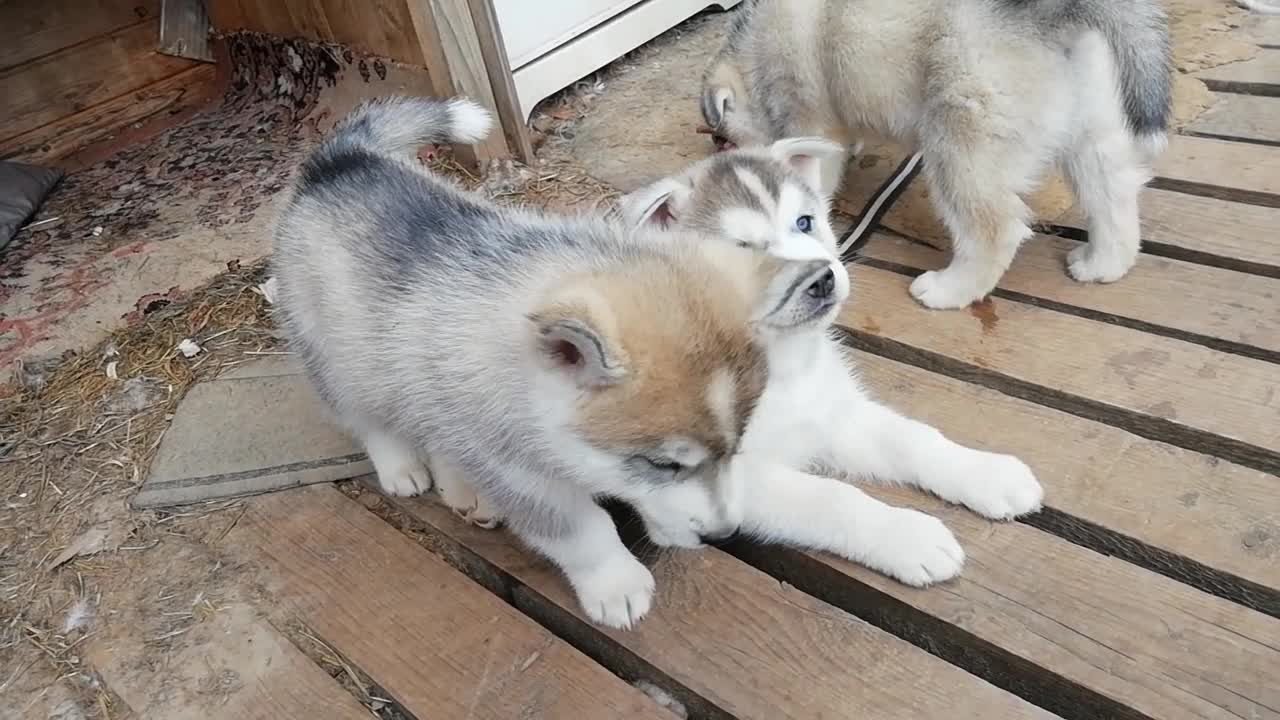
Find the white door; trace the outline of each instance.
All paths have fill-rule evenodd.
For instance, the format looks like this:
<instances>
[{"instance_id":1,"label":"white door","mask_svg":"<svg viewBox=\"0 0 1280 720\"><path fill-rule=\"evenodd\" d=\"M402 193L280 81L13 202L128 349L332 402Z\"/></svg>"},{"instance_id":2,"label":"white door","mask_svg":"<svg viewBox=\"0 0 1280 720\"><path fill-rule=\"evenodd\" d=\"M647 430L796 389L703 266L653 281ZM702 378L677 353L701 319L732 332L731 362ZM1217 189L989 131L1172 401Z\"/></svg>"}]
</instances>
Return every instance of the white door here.
<instances>
[{"instance_id":1,"label":"white door","mask_svg":"<svg viewBox=\"0 0 1280 720\"><path fill-rule=\"evenodd\" d=\"M512 70L518 68L643 0L493 0L493 6Z\"/></svg>"}]
</instances>

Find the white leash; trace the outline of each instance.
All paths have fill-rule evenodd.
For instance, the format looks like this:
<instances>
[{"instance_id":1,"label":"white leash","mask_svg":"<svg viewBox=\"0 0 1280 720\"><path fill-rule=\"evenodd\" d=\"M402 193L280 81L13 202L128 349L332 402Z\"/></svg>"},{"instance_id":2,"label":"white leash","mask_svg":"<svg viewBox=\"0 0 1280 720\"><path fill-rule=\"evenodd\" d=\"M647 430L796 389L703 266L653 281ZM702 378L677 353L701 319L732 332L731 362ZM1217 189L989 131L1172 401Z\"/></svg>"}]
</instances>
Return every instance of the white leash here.
<instances>
[{"instance_id":1,"label":"white leash","mask_svg":"<svg viewBox=\"0 0 1280 720\"><path fill-rule=\"evenodd\" d=\"M887 182L864 209L859 222L842 240L837 249L837 254L842 257L846 251L865 235L878 219L883 207L891 198L895 197L899 187L913 175L922 156L917 152L900 166L893 177Z\"/></svg>"}]
</instances>

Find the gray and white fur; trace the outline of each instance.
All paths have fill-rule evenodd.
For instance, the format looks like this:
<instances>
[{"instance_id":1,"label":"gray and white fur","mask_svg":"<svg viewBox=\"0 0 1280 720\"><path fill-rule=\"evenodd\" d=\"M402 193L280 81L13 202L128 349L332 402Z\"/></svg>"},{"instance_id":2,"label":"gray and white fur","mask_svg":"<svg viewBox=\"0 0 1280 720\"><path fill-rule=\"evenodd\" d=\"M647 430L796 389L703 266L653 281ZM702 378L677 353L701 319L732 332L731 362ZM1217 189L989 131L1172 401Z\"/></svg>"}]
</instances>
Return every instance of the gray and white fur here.
<instances>
[{"instance_id":1,"label":"gray and white fur","mask_svg":"<svg viewBox=\"0 0 1280 720\"><path fill-rule=\"evenodd\" d=\"M277 305L284 328L321 395L368 452L385 493L408 496L436 488L446 504L466 514L504 520L515 534L562 569L591 620L627 628L648 612L654 592L653 576L624 546L597 496L612 496L633 504L652 534L688 546L735 531L740 522L735 475L726 470L769 377L767 347L833 316L846 289L832 272L841 266L821 260L782 260L682 232L632 231L615 222L591 216L561 217L497 206L433 176L413 158L412 149L423 144L473 142L489 130L489 115L469 101L402 98L370 103L351 114L303 164L295 193L280 219L275 238Z\"/></svg>"},{"instance_id":2,"label":"gray and white fur","mask_svg":"<svg viewBox=\"0 0 1280 720\"><path fill-rule=\"evenodd\" d=\"M1138 195L1151 175L1150 164L1164 146L1171 108L1171 56L1166 16L1159 0L922 0L748 0L739 10L725 43L705 74L701 108L719 146L765 145L786 137L821 136L852 148L866 136L885 136L922 153L922 173L935 208L952 237L953 257L947 269L922 274L911 285L912 296L930 308L959 308L981 298L996 286L1023 240L1030 236L1030 211L1022 200L1055 164L1062 168L1089 220L1090 242L1069 254L1068 271L1078 281L1113 282L1127 273L1139 254ZM843 159L824 167L824 192L835 193L843 173Z\"/></svg>"},{"instance_id":3,"label":"gray and white fur","mask_svg":"<svg viewBox=\"0 0 1280 720\"><path fill-rule=\"evenodd\" d=\"M741 532L756 538L831 552L918 587L952 578L963 569L964 551L943 523L927 514L882 503L841 479L855 478L914 486L992 519L1010 519L1039 509L1044 492L1030 468L1014 456L964 447L926 424L901 415L879 403L861 388L852 358L830 334L830 319L768 345L770 381L747 425L736 459L737 486L747 491L741 502ZM836 245L819 188L822 179L816 165L835 145L816 139L783 139L766 148L745 146L703 159L677 175L659 181L624 198L619 208L630 227L694 230L727 246L745 246L772 256L836 263ZM842 265L838 272L841 292L849 283Z\"/></svg>"}]
</instances>

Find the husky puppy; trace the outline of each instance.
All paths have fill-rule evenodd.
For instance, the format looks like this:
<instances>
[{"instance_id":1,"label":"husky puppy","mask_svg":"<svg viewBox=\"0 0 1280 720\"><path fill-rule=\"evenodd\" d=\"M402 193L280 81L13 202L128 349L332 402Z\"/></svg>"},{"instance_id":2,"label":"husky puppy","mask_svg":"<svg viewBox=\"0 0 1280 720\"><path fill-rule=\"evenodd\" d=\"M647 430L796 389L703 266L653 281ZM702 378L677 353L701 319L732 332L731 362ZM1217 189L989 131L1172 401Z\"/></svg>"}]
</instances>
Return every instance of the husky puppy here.
<instances>
[{"instance_id":1,"label":"husky puppy","mask_svg":"<svg viewBox=\"0 0 1280 720\"><path fill-rule=\"evenodd\" d=\"M817 135L850 146L867 134L891 138L922 153L922 170L932 202L952 237L953 258L945 270L923 273L909 287L913 296L927 308L960 308L982 298L996 286L1022 241L1030 236L1029 210L1022 200L1055 162L1062 168L1089 220L1089 242L1069 254L1068 271L1078 282L1114 282L1127 273L1139 254L1138 194L1151 175L1150 164L1165 142L1171 103L1171 64L1167 23L1160 0L920 0L747 0L740 8L724 45L705 72L701 111L719 147L765 144L786 137ZM838 161L824 170L824 191L834 193L844 170Z\"/></svg>"},{"instance_id":2,"label":"husky puppy","mask_svg":"<svg viewBox=\"0 0 1280 720\"><path fill-rule=\"evenodd\" d=\"M1013 456L965 448L928 425L904 417L873 400L860 385L851 359L830 333L833 316L770 344L767 354L771 377L747 426L733 467L739 476L741 532L754 537L832 552L915 586L951 578L960 571L965 554L941 521L917 511L889 506L845 482L813 474L809 470L915 486L991 519L1008 519L1038 510L1044 493L1029 467ZM765 254L796 259L814 258L835 264L835 242L821 188L820 160L840 148L822 140L784 139L767 147L744 147L708 157L677 176L661 180L622 199L621 214L632 227L643 229L654 226L697 231L726 245L745 245Z\"/></svg>"},{"instance_id":3,"label":"husky puppy","mask_svg":"<svg viewBox=\"0 0 1280 720\"><path fill-rule=\"evenodd\" d=\"M649 610L654 577L622 544L611 520L594 498L605 494L633 504L654 534L692 544L733 532L741 524L729 499L742 496L728 467L750 416L770 378L765 347L834 316L848 283L840 266L821 259L785 260L682 233L629 231L615 222L593 217L558 218L494 205L430 175L410 152L423 144L473 142L490 129L490 117L471 101L400 98L367 104L350 115L302 165L297 187L276 228L274 264L282 324L320 394L366 449L385 493L415 495L437 486L447 505L504 519L516 535L562 569L590 619L608 626L629 627Z\"/></svg>"}]
</instances>

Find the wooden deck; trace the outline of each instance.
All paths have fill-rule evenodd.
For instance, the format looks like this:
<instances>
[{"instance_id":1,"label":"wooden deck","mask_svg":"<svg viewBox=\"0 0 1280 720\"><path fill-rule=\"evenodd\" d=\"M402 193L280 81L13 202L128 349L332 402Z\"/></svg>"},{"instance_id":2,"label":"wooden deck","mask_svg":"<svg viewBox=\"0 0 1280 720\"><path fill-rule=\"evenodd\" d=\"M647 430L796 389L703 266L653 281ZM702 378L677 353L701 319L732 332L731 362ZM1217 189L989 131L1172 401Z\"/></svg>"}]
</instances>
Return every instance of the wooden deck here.
<instances>
[{"instance_id":1,"label":"wooden deck","mask_svg":"<svg viewBox=\"0 0 1280 720\"><path fill-rule=\"evenodd\" d=\"M936 513L954 530L970 557L959 580L920 591L830 557L749 545L666 556L655 564L660 590L655 611L633 632L605 632L586 622L559 576L500 533L465 526L428 500L386 504L323 485L254 499L226 541L273 578L263 592L392 700L386 718L672 718L629 683L648 679L684 703L691 718L1102 719L1280 718L1280 237L1280 50L1267 49L1258 60L1213 71L1213 88L1226 102L1173 141L1143 202L1145 253L1130 276L1110 286L1075 285L1062 271L1063 257L1083 234L1073 212L1058 220L1057 234L1028 243L990 301L965 312L929 312L916 306L905 289L914 274L943 265L946 255L895 233L874 234L851 269L856 294L840 319L869 384L883 399L965 443L1016 453L1032 466L1047 489L1047 509L1021 522L995 524L909 491L870 489L876 496ZM286 718L370 718L370 713L271 628L258 629L267 662L243 669L235 716ZM117 688L135 708L146 706L146 688Z\"/></svg>"}]
</instances>

